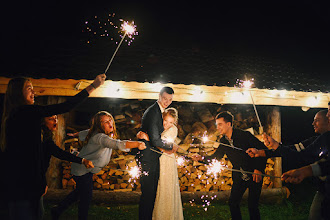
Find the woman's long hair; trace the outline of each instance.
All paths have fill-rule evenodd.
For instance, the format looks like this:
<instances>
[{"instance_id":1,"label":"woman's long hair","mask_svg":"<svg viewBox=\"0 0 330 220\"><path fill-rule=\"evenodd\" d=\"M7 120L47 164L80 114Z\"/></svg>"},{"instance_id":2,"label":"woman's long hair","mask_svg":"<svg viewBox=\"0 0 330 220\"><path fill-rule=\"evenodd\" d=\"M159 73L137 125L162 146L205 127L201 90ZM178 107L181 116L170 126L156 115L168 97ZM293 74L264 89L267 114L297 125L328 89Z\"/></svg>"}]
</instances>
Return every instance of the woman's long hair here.
<instances>
[{"instance_id":1,"label":"woman's long hair","mask_svg":"<svg viewBox=\"0 0 330 220\"><path fill-rule=\"evenodd\" d=\"M20 77L16 78L14 78L9 81L5 95L4 102L3 112L2 117L1 128L0 143L2 152L6 151L6 126L7 120L12 110L17 107L26 104L26 102L23 95L23 90L24 86L27 82L31 82L28 78Z\"/></svg>"},{"instance_id":2,"label":"woman's long hair","mask_svg":"<svg viewBox=\"0 0 330 220\"><path fill-rule=\"evenodd\" d=\"M109 136L114 139L117 139L117 134L115 122L113 116L109 113L105 111L101 111L99 112L93 116L92 123L92 124L91 128L90 128L85 140L85 143L88 143L89 139L91 138L93 134L98 133L104 133L104 131L101 126L101 123L100 118L105 115L110 117L110 118L113 122L113 130Z\"/></svg>"}]
</instances>

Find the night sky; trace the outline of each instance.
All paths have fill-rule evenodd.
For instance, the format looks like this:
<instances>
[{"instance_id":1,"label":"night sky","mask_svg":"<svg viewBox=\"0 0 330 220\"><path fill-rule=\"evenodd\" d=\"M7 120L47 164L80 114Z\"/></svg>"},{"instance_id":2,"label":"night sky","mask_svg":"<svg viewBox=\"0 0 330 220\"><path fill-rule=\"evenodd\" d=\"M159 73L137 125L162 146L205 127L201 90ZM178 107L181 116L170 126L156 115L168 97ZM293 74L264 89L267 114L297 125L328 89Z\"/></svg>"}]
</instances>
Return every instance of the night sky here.
<instances>
[{"instance_id":1,"label":"night sky","mask_svg":"<svg viewBox=\"0 0 330 220\"><path fill-rule=\"evenodd\" d=\"M95 16L104 17L112 13L116 14L113 20L121 18L129 21L134 20L138 28L139 34L131 45L145 45L150 47L161 48L191 49L205 52L210 51L218 53L223 56L252 56L278 60L314 77L330 80L330 69L329 64L330 52L330 7L320 1L303 0L299 1L262 1L258 2L244 1L227 1L223 2L207 1L106 1L97 0L89 1L84 0L48 1L35 1L31 2L19 0L8 2L3 5L1 32L2 54L6 56L1 59L0 74L8 76L8 73L26 73L25 68L31 61L32 57L41 57L51 53L59 46L68 48L86 46L86 35L81 31L86 29L84 21L91 21ZM297 108L292 109L288 107L283 109L284 126L283 133L289 136L283 139L302 139L313 134L311 123L317 109L312 110L305 114L301 110L297 116ZM304 127L303 132L299 129L299 133L293 131ZM113 32L114 37L118 38L118 34ZM298 120L300 124L295 124Z\"/></svg>"},{"instance_id":2,"label":"night sky","mask_svg":"<svg viewBox=\"0 0 330 220\"><path fill-rule=\"evenodd\" d=\"M236 1L215 2L211 1L98 1L37 1L29 2L20 0L5 4L2 22L2 50L6 56L1 67L0 71L4 72L14 68L24 69L22 66L29 61L29 57L51 53L53 48L60 44L65 47L65 45L82 44L84 36L82 32L84 28L84 22L96 16L102 17L109 13L116 13L115 19L134 20L140 32L132 44L142 44L159 48L174 48L193 49L205 51L215 51L222 55L257 56L280 60L305 72L319 76L328 77L329 68L330 9L326 4L319 1L264 1L260 2Z\"/></svg>"}]
</instances>

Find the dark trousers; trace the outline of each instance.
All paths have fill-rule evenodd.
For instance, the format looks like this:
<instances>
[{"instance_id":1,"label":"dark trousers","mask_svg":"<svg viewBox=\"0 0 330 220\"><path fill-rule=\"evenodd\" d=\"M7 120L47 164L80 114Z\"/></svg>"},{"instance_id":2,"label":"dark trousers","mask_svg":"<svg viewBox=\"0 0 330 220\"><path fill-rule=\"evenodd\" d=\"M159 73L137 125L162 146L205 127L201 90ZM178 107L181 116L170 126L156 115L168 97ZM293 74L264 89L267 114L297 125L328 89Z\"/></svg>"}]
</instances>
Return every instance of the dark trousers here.
<instances>
[{"instance_id":1,"label":"dark trousers","mask_svg":"<svg viewBox=\"0 0 330 220\"><path fill-rule=\"evenodd\" d=\"M159 175L159 161L157 158L157 160L150 162L141 162L142 174L140 178L141 187L141 191L142 193L140 198L139 207L139 219L142 220L151 220L156 196L158 183ZM146 171L147 175L143 173L145 173Z\"/></svg>"},{"instance_id":2,"label":"dark trousers","mask_svg":"<svg viewBox=\"0 0 330 220\"><path fill-rule=\"evenodd\" d=\"M250 176L250 180L246 181L244 181L239 173L235 174L233 174L233 183L229 200L230 212L231 212L232 220L241 220L242 218L240 208L240 203L244 193L248 187L249 191L248 192L248 207L250 218L252 220L259 220L260 218L260 214L258 206L259 206L259 200L261 192L262 182L257 183L253 181L252 176Z\"/></svg>"},{"instance_id":3,"label":"dark trousers","mask_svg":"<svg viewBox=\"0 0 330 220\"><path fill-rule=\"evenodd\" d=\"M87 219L89 207L92 199L93 185L93 174L91 173L87 173L87 174L80 176L73 176L73 177L76 182L76 189L74 190L57 206L56 211L59 214L63 212L66 209L72 204L78 200L79 200L78 209L78 218L79 220L83 220Z\"/></svg>"}]
</instances>

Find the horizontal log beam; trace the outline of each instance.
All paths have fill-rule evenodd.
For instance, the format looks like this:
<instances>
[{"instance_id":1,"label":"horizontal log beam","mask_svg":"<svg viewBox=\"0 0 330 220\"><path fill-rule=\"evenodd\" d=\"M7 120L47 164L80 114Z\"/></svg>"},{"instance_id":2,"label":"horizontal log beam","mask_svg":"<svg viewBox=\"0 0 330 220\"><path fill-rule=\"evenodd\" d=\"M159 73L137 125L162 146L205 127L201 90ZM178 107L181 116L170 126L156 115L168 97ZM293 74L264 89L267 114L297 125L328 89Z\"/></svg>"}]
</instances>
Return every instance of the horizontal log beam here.
<instances>
[{"instance_id":1,"label":"horizontal log beam","mask_svg":"<svg viewBox=\"0 0 330 220\"><path fill-rule=\"evenodd\" d=\"M107 80L102 86L92 93L91 97L107 97L127 99L157 99L159 91L163 86L171 86L175 91L174 101L187 102L202 102L224 104L252 104L251 94L256 105L295 106L313 108L326 108L330 98L330 94L324 93L277 90L259 89L253 88L249 90L234 87L216 86L195 85L173 84L147 83L116 81ZM69 79L65 80L57 79L32 79L33 85L37 96L72 96L89 85L93 81L89 80L77 80ZM0 77L0 93L5 93L10 78Z\"/></svg>"}]
</instances>

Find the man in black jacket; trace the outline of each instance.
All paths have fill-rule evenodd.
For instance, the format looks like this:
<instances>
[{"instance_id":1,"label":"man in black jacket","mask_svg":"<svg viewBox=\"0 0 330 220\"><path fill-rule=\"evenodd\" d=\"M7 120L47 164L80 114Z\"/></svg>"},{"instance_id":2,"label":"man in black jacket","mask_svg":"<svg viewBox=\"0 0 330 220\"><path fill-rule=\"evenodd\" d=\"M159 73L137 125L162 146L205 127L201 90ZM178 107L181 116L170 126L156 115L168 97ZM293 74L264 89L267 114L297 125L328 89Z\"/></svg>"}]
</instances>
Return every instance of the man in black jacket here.
<instances>
[{"instance_id":1,"label":"man in black jacket","mask_svg":"<svg viewBox=\"0 0 330 220\"><path fill-rule=\"evenodd\" d=\"M283 146L270 137L264 133L265 142L268 146L274 148L264 151L260 151L258 150L253 153L254 149L248 149L248 153L253 157L255 152L258 156L273 157L282 157L285 164L291 169L300 167L308 165L323 158L327 155L328 150L325 146L326 139L326 135L320 139L318 135L305 140L297 144L292 145L288 146ZM325 178L317 179L318 185L318 189L315 195L310 209L309 218L310 220L317 219L321 219L321 203L325 196ZM312 124L314 128L315 133L322 135L330 131L329 121L327 117L327 110L322 110L317 112L315 116Z\"/></svg>"},{"instance_id":2,"label":"man in black jacket","mask_svg":"<svg viewBox=\"0 0 330 220\"><path fill-rule=\"evenodd\" d=\"M286 182L295 183L299 183L307 177L314 176L326 176L326 180L324 184L324 198L321 205L321 210L319 214L321 214L323 219L330 219L330 162L329 158L330 142L330 131L327 131L317 138L313 143L309 145L307 149L313 149L319 157L314 157L314 161L318 160L318 161L313 164L297 169L288 171L282 175L282 179ZM330 101L328 104L328 110L327 115L328 123L330 123ZM319 160L321 157L325 160ZM308 155L302 155L306 157Z\"/></svg>"},{"instance_id":3,"label":"man in black jacket","mask_svg":"<svg viewBox=\"0 0 330 220\"><path fill-rule=\"evenodd\" d=\"M229 204L232 218L234 220L242 219L240 208L240 203L243 195L247 188L249 189L248 204L250 219L260 219L260 215L258 207L262 184L262 176L257 174L263 174L266 164L266 158L250 158L245 152L249 147L253 146L258 149L267 149L262 142L261 142L249 132L233 128L233 115L229 112L221 112L216 117L216 123L217 129L222 136L219 146L213 155L204 158L199 155L194 157L193 160L202 160L207 162L214 158L221 159L225 153L233 165L233 169L242 170L242 172L233 172L232 175L233 183L229 200ZM252 175L244 173L245 171L257 173Z\"/></svg>"},{"instance_id":4,"label":"man in black jacket","mask_svg":"<svg viewBox=\"0 0 330 220\"><path fill-rule=\"evenodd\" d=\"M139 220L147 220L152 219L152 214L157 190L159 175L159 159L161 151L157 148L161 148L167 150L177 150L178 146L172 143L167 143L161 139L161 133L164 131L162 114L167 107L172 103L174 92L172 88L168 87L161 88L159 95L159 99L144 112L142 119L141 131L147 133L150 141L146 143L147 148L144 150L137 153L138 162L142 169L142 174L140 178L142 196L140 197L139 210Z\"/></svg>"}]
</instances>

